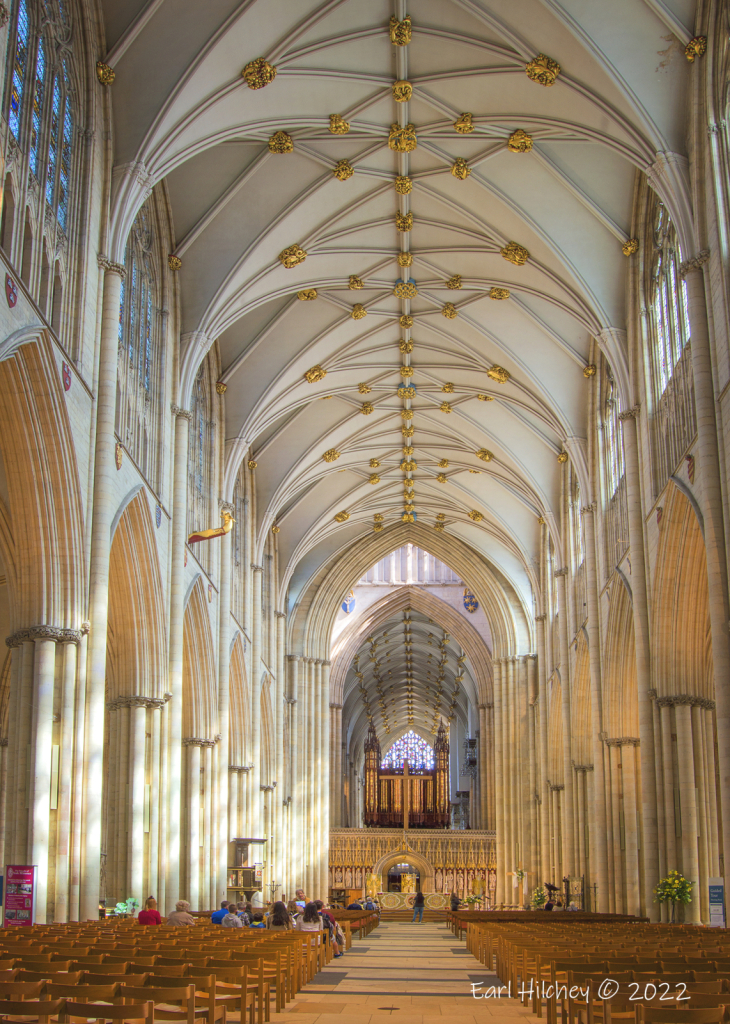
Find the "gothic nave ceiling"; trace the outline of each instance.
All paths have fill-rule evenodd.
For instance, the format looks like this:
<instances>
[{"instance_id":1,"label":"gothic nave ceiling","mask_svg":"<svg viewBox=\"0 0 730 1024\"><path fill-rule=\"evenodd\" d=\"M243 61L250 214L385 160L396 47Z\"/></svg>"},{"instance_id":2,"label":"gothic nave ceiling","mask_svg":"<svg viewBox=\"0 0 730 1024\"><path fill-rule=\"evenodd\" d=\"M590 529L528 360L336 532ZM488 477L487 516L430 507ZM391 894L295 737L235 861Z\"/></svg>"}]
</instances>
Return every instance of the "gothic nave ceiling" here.
<instances>
[{"instance_id":1,"label":"gothic nave ceiling","mask_svg":"<svg viewBox=\"0 0 730 1024\"><path fill-rule=\"evenodd\" d=\"M626 319L627 256L636 170L647 170L662 152L684 154L684 115L689 68L683 49L692 29L695 5L685 0L512 0L370 0L211 0L104 0L109 63L116 69L113 98L118 223L128 223L128 179L166 180L176 233L184 339L183 384L187 389L203 354L217 340L226 392L227 489L252 449L261 534L278 525L281 581L293 600L318 566L361 537L415 512L419 524L457 535L495 565L531 608L540 516L545 516L556 540L562 451L568 451L586 489L587 377L594 337L617 364L626 359L620 334Z\"/></svg>"}]
</instances>

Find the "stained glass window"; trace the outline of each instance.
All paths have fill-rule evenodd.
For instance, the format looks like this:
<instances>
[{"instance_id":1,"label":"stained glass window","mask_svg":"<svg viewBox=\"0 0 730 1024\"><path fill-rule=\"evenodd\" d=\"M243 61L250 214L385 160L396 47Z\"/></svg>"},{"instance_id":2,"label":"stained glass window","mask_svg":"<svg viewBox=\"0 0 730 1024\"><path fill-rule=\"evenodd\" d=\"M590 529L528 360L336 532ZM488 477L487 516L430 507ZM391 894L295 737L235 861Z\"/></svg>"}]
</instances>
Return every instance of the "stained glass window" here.
<instances>
[{"instance_id":1,"label":"stained glass window","mask_svg":"<svg viewBox=\"0 0 730 1024\"><path fill-rule=\"evenodd\" d=\"M19 0L17 23L16 43L12 69L10 102L9 107L9 127L16 140L20 138L21 118L27 73L29 38L29 21L26 0Z\"/></svg>"},{"instance_id":2,"label":"stained glass window","mask_svg":"<svg viewBox=\"0 0 730 1024\"><path fill-rule=\"evenodd\" d=\"M607 484L608 497L612 497L616 492L624 473L624 458L620 422L618 418L618 404L614 379L608 372L606 378L606 393L604 423L604 431L606 458Z\"/></svg>"},{"instance_id":3,"label":"stained glass window","mask_svg":"<svg viewBox=\"0 0 730 1024\"><path fill-rule=\"evenodd\" d=\"M44 45L42 37L39 41L36 58L35 79L32 116L30 148L30 168L34 175L38 177L38 155L42 125L46 65Z\"/></svg>"},{"instance_id":4,"label":"stained glass window","mask_svg":"<svg viewBox=\"0 0 730 1024\"><path fill-rule=\"evenodd\" d=\"M674 227L663 204L657 202L654 226L654 260L652 268L651 299L654 314L657 374L660 395L666 390L675 368L690 337L686 283L679 277L678 268L683 258Z\"/></svg>"},{"instance_id":5,"label":"stained glass window","mask_svg":"<svg viewBox=\"0 0 730 1024\"><path fill-rule=\"evenodd\" d=\"M53 98L49 139L48 166L46 188L46 199L52 208L54 204L56 189L56 179L61 111L61 90L59 80L56 75L53 86Z\"/></svg>"},{"instance_id":6,"label":"stained glass window","mask_svg":"<svg viewBox=\"0 0 730 1024\"><path fill-rule=\"evenodd\" d=\"M433 748L412 729L392 745L383 758L381 768L402 769L404 761L408 761L409 769L433 769L435 765L434 753Z\"/></svg>"}]
</instances>

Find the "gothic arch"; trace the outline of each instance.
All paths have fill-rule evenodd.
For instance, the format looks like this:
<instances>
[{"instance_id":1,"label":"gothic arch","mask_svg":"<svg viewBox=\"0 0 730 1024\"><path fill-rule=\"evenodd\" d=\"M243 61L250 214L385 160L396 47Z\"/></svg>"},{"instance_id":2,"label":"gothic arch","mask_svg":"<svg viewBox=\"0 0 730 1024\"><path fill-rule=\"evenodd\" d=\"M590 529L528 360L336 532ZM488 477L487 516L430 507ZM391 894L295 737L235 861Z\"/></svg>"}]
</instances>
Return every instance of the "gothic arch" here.
<instances>
[{"instance_id":1,"label":"gothic arch","mask_svg":"<svg viewBox=\"0 0 730 1024\"><path fill-rule=\"evenodd\" d=\"M638 704L636 688L636 672L635 649L632 602L629 593L620 576L616 575L611 587L605 639L603 682L604 728L609 737L638 737Z\"/></svg>"},{"instance_id":2,"label":"gothic arch","mask_svg":"<svg viewBox=\"0 0 730 1024\"><path fill-rule=\"evenodd\" d=\"M714 697L706 554L702 531L695 512L687 497L675 486L671 485L667 491L660 524L653 595L653 647L655 663L654 682L659 696L685 693L702 697Z\"/></svg>"},{"instance_id":3,"label":"gothic arch","mask_svg":"<svg viewBox=\"0 0 730 1024\"><path fill-rule=\"evenodd\" d=\"M110 557L109 615L108 638L107 699L112 700L121 696L136 695L152 698L162 698L167 662L167 643L164 625L164 605L157 549L149 508L144 493L140 489L126 505L113 534Z\"/></svg>"},{"instance_id":4,"label":"gothic arch","mask_svg":"<svg viewBox=\"0 0 730 1024\"><path fill-rule=\"evenodd\" d=\"M373 873L381 877L381 891L387 892L387 874L391 867L400 863L407 863L416 868L420 875L420 887L423 892L435 892L434 867L421 855L408 848L382 856L373 867Z\"/></svg>"},{"instance_id":5,"label":"gothic arch","mask_svg":"<svg viewBox=\"0 0 730 1024\"><path fill-rule=\"evenodd\" d=\"M183 637L183 738L212 738L217 730L217 707L216 698L217 688L216 663L211 625L202 580L199 575L192 588L185 611Z\"/></svg>"},{"instance_id":6,"label":"gothic arch","mask_svg":"<svg viewBox=\"0 0 730 1024\"><path fill-rule=\"evenodd\" d=\"M334 622L342 597L372 565L398 546L410 542L447 564L463 579L482 604L489 621L494 641L494 657L523 653L532 647L530 611L523 606L516 591L500 572L454 535L434 532L416 524L405 529L399 527L361 538L345 551L341 551L310 580L300 596L290 618L289 633L290 651L299 647L310 656L327 658Z\"/></svg>"}]
</instances>

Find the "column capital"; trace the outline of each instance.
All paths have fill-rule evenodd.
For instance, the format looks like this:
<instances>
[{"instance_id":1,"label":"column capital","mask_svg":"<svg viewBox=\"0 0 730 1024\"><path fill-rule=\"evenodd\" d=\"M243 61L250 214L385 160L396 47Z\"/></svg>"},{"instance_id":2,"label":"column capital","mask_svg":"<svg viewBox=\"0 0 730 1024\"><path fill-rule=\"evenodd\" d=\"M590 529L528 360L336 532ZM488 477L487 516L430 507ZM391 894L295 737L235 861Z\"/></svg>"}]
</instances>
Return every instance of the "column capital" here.
<instances>
[{"instance_id":1,"label":"column capital","mask_svg":"<svg viewBox=\"0 0 730 1024\"><path fill-rule=\"evenodd\" d=\"M183 746L193 746L208 747L213 748L216 744L217 740L213 738L187 737L188 738L183 738L181 742Z\"/></svg>"},{"instance_id":2,"label":"column capital","mask_svg":"<svg viewBox=\"0 0 730 1024\"><path fill-rule=\"evenodd\" d=\"M220 512L229 512L232 516L235 512L235 507L232 503L223 500L219 500L219 508Z\"/></svg>"},{"instance_id":3,"label":"column capital","mask_svg":"<svg viewBox=\"0 0 730 1024\"><path fill-rule=\"evenodd\" d=\"M297 704L298 702L299 701L295 698L290 697L285 695L284 699L285 703L290 705L292 706Z\"/></svg>"},{"instance_id":4,"label":"column capital","mask_svg":"<svg viewBox=\"0 0 730 1024\"><path fill-rule=\"evenodd\" d=\"M184 409L173 403L171 406L171 411L173 416L177 418L181 418L187 420L189 423L192 419L193 413L189 410Z\"/></svg>"},{"instance_id":5,"label":"column capital","mask_svg":"<svg viewBox=\"0 0 730 1024\"><path fill-rule=\"evenodd\" d=\"M597 502L593 502L579 508L581 515L586 514L592 514L596 512L597 508Z\"/></svg>"},{"instance_id":6,"label":"column capital","mask_svg":"<svg viewBox=\"0 0 730 1024\"><path fill-rule=\"evenodd\" d=\"M631 746L637 747L640 746L640 741L639 737L622 737L612 738L606 737L604 740L605 745L610 747L612 746L616 747Z\"/></svg>"},{"instance_id":7,"label":"column capital","mask_svg":"<svg viewBox=\"0 0 730 1024\"><path fill-rule=\"evenodd\" d=\"M69 629L47 625L37 625L18 630L6 639L6 645L10 648L18 647L25 642L33 642L37 640L48 640L58 643L67 643L80 644L82 634L79 630Z\"/></svg>"},{"instance_id":8,"label":"column capital","mask_svg":"<svg viewBox=\"0 0 730 1024\"><path fill-rule=\"evenodd\" d=\"M108 272L117 274L123 281L126 276L126 267L122 264L112 261L107 257L101 254L97 254L97 260L98 266Z\"/></svg>"},{"instance_id":9,"label":"column capital","mask_svg":"<svg viewBox=\"0 0 730 1024\"><path fill-rule=\"evenodd\" d=\"M287 616L285 612L275 610L274 612L274 616L278 619L285 619Z\"/></svg>"},{"instance_id":10,"label":"column capital","mask_svg":"<svg viewBox=\"0 0 730 1024\"><path fill-rule=\"evenodd\" d=\"M575 771L578 772L585 773L590 771L594 771L594 764L576 764L575 762L571 762Z\"/></svg>"},{"instance_id":11,"label":"column capital","mask_svg":"<svg viewBox=\"0 0 730 1024\"><path fill-rule=\"evenodd\" d=\"M298 655L291 654L286 656L288 661L292 663L295 663L303 660L302 656Z\"/></svg>"},{"instance_id":12,"label":"column capital","mask_svg":"<svg viewBox=\"0 0 730 1024\"><path fill-rule=\"evenodd\" d=\"M677 706L696 706L704 708L708 710L714 710L716 706L715 701L708 698L687 694L678 694L680 695L662 696L656 697L656 703L658 707Z\"/></svg>"},{"instance_id":13,"label":"column capital","mask_svg":"<svg viewBox=\"0 0 730 1024\"><path fill-rule=\"evenodd\" d=\"M618 418L621 422L631 419L638 419L640 414L640 406L636 405L629 409L619 412Z\"/></svg>"},{"instance_id":14,"label":"column capital","mask_svg":"<svg viewBox=\"0 0 730 1024\"><path fill-rule=\"evenodd\" d=\"M273 792L274 788L275 788L277 783L274 781L273 783L264 785L264 784L259 785L262 792Z\"/></svg>"},{"instance_id":15,"label":"column capital","mask_svg":"<svg viewBox=\"0 0 730 1024\"><path fill-rule=\"evenodd\" d=\"M535 616L535 621L538 622L545 622L547 618L547 613L543 613Z\"/></svg>"},{"instance_id":16,"label":"column capital","mask_svg":"<svg viewBox=\"0 0 730 1024\"><path fill-rule=\"evenodd\" d=\"M564 790L565 788L564 784L554 784L548 783L549 789L553 792L559 792Z\"/></svg>"},{"instance_id":17,"label":"column capital","mask_svg":"<svg viewBox=\"0 0 730 1024\"><path fill-rule=\"evenodd\" d=\"M329 708L335 710L342 710L343 706L342 704L333 703L329 703Z\"/></svg>"},{"instance_id":18,"label":"column capital","mask_svg":"<svg viewBox=\"0 0 730 1024\"><path fill-rule=\"evenodd\" d=\"M6 736L1 738L0 739L0 748L3 747L7 747L8 745L8 737Z\"/></svg>"},{"instance_id":19,"label":"column capital","mask_svg":"<svg viewBox=\"0 0 730 1024\"><path fill-rule=\"evenodd\" d=\"M228 768L229 772L240 773L249 773L251 766L235 765L231 765L229 764Z\"/></svg>"},{"instance_id":20,"label":"column capital","mask_svg":"<svg viewBox=\"0 0 730 1024\"><path fill-rule=\"evenodd\" d=\"M554 571L554 576L555 578L567 576L569 571L567 567L563 567Z\"/></svg>"},{"instance_id":21,"label":"column capital","mask_svg":"<svg viewBox=\"0 0 730 1024\"><path fill-rule=\"evenodd\" d=\"M682 278L686 277L689 272L696 270L700 270L703 265L709 261L711 253L709 249L702 249L697 254L682 262L679 268L679 274Z\"/></svg>"},{"instance_id":22,"label":"column capital","mask_svg":"<svg viewBox=\"0 0 730 1024\"><path fill-rule=\"evenodd\" d=\"M111 700L106 703L107 710L115 710L125 707L139 707L157 709L164 707L171 695L167 694L162 698L153 698L142 695L132 695L120 696Z\"/></svg>"},{"instance_id":23,"label":"column capital","mask_svg":"<svg viewBox=\"0 0 730 1024\"><path fill-rule=\"evenodd\" d=\"M263 572L263 565L259 565L252 563L251 564L251 569L255 572Z\"/></svg>"}]
</instances>

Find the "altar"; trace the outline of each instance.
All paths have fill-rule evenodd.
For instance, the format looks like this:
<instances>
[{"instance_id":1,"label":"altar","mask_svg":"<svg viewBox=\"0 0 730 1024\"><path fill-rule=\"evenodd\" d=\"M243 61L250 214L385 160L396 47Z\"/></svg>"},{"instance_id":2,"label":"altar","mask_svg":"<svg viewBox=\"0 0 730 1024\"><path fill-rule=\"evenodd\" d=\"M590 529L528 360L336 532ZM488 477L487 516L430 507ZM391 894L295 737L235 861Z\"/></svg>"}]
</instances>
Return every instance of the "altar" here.
<instances>
[{"instance_id":1,"label":"altar","mask_svg":"<svg viewBox=\"0 0 730 1024\"><path fill-rule=\"evenodd\" d=\"M415 893L377 892L377 900L381 910L412 910ZM425 909L443 911L448 908L450 903L450 895L445 893L425 893Z\"/></svg>"}]
</instances>

